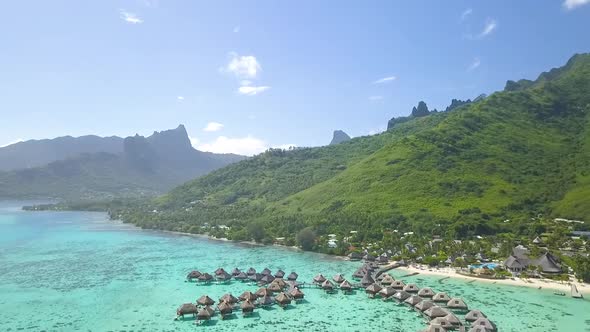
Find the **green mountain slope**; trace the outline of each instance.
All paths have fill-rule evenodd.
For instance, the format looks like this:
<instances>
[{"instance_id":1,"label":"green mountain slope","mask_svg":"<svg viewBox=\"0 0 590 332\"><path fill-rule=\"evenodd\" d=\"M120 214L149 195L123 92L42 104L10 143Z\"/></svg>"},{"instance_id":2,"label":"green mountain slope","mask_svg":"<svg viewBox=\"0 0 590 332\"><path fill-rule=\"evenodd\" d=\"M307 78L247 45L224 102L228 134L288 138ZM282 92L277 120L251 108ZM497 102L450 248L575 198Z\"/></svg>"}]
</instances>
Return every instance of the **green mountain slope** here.
<instances>
[{"instance_id":1,"label":"green mountain slope","mask_svg":"<svg viewBox=\"0 0 590 332\"><path fill-rule=\"evenodd\" d=\"M575 56L563 67L541 74L536 81L508 82L506 90L455 108L451 111L434 113L390 123L390 131L379 135L359 138L333 146L285 151L271 151L219 170L175 189L168 194L138 207L116 209L115 213L126 220L147 227L199 232L203 224L224 224L232 226L229 236L235 239L252 238L257 225L264 226L265 236L294 237L296 231L311 225L318 233L360 231L367 238L378 238L386 228L431 232L434 225L439 225L456 236L464 236L505 231L512 226L503 222L507 219L529 220L533 216L562 216L590 220L590 210L584 203L589 191L590 79L590 54Z\"/></svg>"}]
</instances>

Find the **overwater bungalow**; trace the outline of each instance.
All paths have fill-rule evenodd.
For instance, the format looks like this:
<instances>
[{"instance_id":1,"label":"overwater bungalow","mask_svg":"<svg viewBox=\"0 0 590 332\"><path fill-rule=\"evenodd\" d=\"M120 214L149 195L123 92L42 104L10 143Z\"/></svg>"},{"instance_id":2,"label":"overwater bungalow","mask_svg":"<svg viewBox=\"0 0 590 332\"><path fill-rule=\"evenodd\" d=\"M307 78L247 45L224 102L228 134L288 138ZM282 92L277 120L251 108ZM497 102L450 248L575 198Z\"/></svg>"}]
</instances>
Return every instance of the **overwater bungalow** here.
<instances>
[{"instance_id":1,"label":"overwater bungalow","mask_svg":"<svg viewBox=\"0 0 590 332\"><path fill-rule=\"evenodd\" d=\"M266 296L270 296L274 293L272 291L267 288L263 288L265 287L258 289L255 293L255 295L259 298L261 298Z\"/></svg>"},{"instance_id":2,"label":"overwater bungalow","mask_svg":"<svg viewBox=\"0 0 590 332\"><path fill-rule=\"evenodd\" d=\"M215 312L215 310L209 305L207 305L203 308L208 311L211 316L214 316Z\"/></svg>"},{"instance_id":3,"label":"overwater bungalow","mask_svg":"<svg viewBox=\"0 0 590 332\"><path fill-rule=\"evenodd\" d=\"M391 285L394 289L402 290L406 285L403 281L399 280L395 280Z\"/></svg>"},{"instance_id":4,"label":"overwater bungalow","mask_svg":"<svg viewBox=\"0 0 590 332\"><path fill-rule=\"evenodd\" d=\"M313 279L313 283L318 284L320 284L327 280L326 279L322 274L320 274L316 275Z\"/></svg>"},{"instance_id":5,"label":"overwater bungalow","mask_svg":"<svg viewBox=\"0 0 590 332\"><path fill-rule=\"evenodd\" d=\"M286 283L287 287L290 289L295 288L299 288L304 283L302 283L295 281L288 280Z\"/></svg>"},{"instance_id":6,"label":"overwater bungalow","mask_svg":"<svg viewBox=\"0 0 590 332\"><path fill-rule=\"evenodd\" d=\"M194 279L198 279L201 275L202 273L196 270L192 270L187 276L186 279L190 281L192 281Z\"/></svg>"},{"instance_id":7,"label":"overwater bungalow","mask_svg":"<svg viewBox=\"0 0 590 332\"><path fill-rule=\"evenodd\" d=\"M250 267L246 272L246 273L248 276L256 274L256 270L254 268Z\"/></svg>"},{"instance_id":8,"label":"overwater bungalow","mask_svg":"<svg viewBox=\"0 0 590 332\"><path fill-rule=\"evenodd\" d=\"M208 296L207 295L203 295L197 301L196 300L197 304L205 306L210 305L212 305L216 302Z\"/></svg>"},{"instance_id":9,"label":"overwater bungalow","mask_svg":"<svg viewBox=\"0 0 590 332\"><path fill-rule=\"evenodd\" d=\"M357 261L362 259L363 258L362 254L361 254L357 252L352 252L348 254L348 258L352 261Z\"/></svg>"},{"instance_id":10,"label":"overwater bungalow","mask_svg":"<svg viewBox=\"0 0 590 332\"><path fill-rule=\"evenodd\" d=\"M381 281L381 284L387 286L392 284L396 281L395 280L391 275L387 274L382 274L383 277Z\"/></svg>"},{"instance_id":11,"label":"overwater bungalow","mask_svg":"<svg viewBox=\"0 0 590 332\"><path fill-rule=\"evenodd\" d=\"M221 302L217 307L221 315L221 318L224 319L226 315L227 316L231 314L232 314L233 310L232 305L226 302Z\"/></svg>"},{"instance_id":12,"label":"overwater bungalow","mask_svg":"<svg viewBox=\"0 0 590 332\"><path fill-rule=\"evenodd\" d=\"M292 302L292 299L288 295L283 292L280 292L275 298L275 300L279 305L280 306L284 308L285 307Z\"/></svg>"},{"instance_id":13,"label":"overwater bungalow","mask_svg":"<svg viewBox=\"0 0 590 332\"><path fill-rule=\"evenodd\" d=\"M277 278L283 278L285 276L285 272L284 271L279 269L275 274L274 277Z\"/></svg>"},{"instance_id":14,"label":"overwater bungalow","mask_svg":"<svg viewBox=\"0 0 590 332\"><path fill-rule=\"evenodd\" d=\"M215 270L214 274L216 275L220 275L226 273L226 271L222 268L220 267L216 270Z\"/></svg>"},{"instance_id":15,"label":"overwater bungalow","mask_svg":"<svg viewBox=\"0 0 590 332\"><path fill-rule=\"evenodd\" d=\"M450 313L446 310L440 307L435 305L424 311L424 314L431 319L433 319L437 317L443 317L449 314Z\"/></svg>"},{"instance_id":16,"label":"overwater bungalow","mask_svg":"<svg viewBox=\"0 0 590 332\"><path fill-rule=\"evenodd\" d=\"M487 317L484 313L479 310L471 310L466 314L465 319L468 322L473 322L480 318L487 318Z\"/></svg>"},{"instance_id":17,"label":"overwater bungalow","mask_svg":"<svg viewBox=\"0 0 590 332\"><path fill-rule=\"evenodd\" d=\"M257 295L249 291L245 291L245 292L241 294L238 298L239 300L244 301L255 301L258 297Z\"/></svg>"},{"instance_id":18,"label":"overwater bungalow","mask_svg":"<svg viewBox=\"0 0 590 332\"><path fill-rule=\"evenodd\" d=\"M249 315L254 311L255 307L253 303L249 300L248 300L241 302L240 308L242 311L243 316L245 316Z\"/></svg>"},{"instance_id":19,"label":"overwater bungalow","mask_svg":"<svg viewBox=\"0 0 590 332\"><path fill-rule=\"evenodd\" d=\"M277 283L273 283L275 282L271 283L270 283L267 288L271 291L275 293L281 292L284 289Z\"/></svg>"},{"instance_id":20,"label":"overwater bungalow","mask_svg":"<svg viewBox=\"0 0 590 332\"><path fill-rule=\"evenodd\" d=\"M224 294L219 300L219 302L225 302L232 305L238 303L239 301L239 299L234 296L230 293L226 293L228 294Z\"/></svg>"},{"instance_id":21,"label":"overwater bungalow","mask_svg":"<svg viewBox=\"0 0 590 332\"><path fill-rule=\"evenodd\" d=\"M284 279L279 278L275 278L271 283L272 284L277 284L279 287L284 288L288 285L287 284Z\"/></svg>"},{"instance_id":22,"label":"overwater bungalow","mask_svg":"<svg viewBox=\"0 0 590 332\"><path fill-rule=\"evenodd\" d=\"M422 332L446 332L447 330L447 329L440 325L436 324L429 324L427 328L421 331Z\"/></svg>"},{"instance_id":23,"label":"overwater bungalow","mask_svg":"<svg viewBox=\"0 0 590 332\"><path fill-rule=\"evenodd\" d=\"M404 301L411 296L411 294L402 290L400 292L399 290L391 297L394 299L398 302L402 302Z\"/></svg>"},{"instance_id":24,"label":"overwater bungalow","mask_svg":"<svg viewBox=\"0 0 590 332\"><path fill-rule=\"evenodd\" d=\"M177 318L181 316L184 320L184 315L188 315L189 314L193 315L194 318L198 312L198 309L196 305L192 303L185 303L180 306L177 310Z\"/></svg>"},{"instance_id":25,"label":"overwater bungalow","mask_svg":"<svg viewBox=\"0 0 590 332\"><path fill-rule=\"evenodd\" d=\"M264 276L265 275L263 275L259 273L255 273L253 274L248 276L248 280L256 282L260 282Z\"/></svg>"},{"instance_id":26,"label":"overwater bungalow","mask_svg":"<svg viewBox=\"0 0 590 332\"><path fill-rule=\"evenodd\" d=\"M248 280L248 275L244 272L240 272L239 274L234 276L234 279L242 281Z\"/></svg>"},{"instance_id":27,"label":"overwater bungalow","mask_svg":"<svg viewBox=\"0 0 590 332\"><path fill-rule=\"evenodd\" d=\"M435 293L432 289L428 287L423 287L425 288L421 288L418 292L418 295L423 298L432 298L435 294Z\"/></svg>"},{"instance_id":28,"label":"overwater bungalow","mask_svg":"<svg viewBox=\"0 0 590 332\"><path fill-rule=\"evenodd\" d=\"M450 313L442 318L446 319L452 325L456 327L461 326L462 324L461 320L454 314L452 313Z\"/></svg>"},{"instance_id":29,"label":"overwater bungalow","mask_svg":"<svg viewBox=\"0 0 590 332\"><path fill-rule=\"evenodd\" d=\"M419 303L423 301L423 299L417 295L413 295L409 297L403 302L413 307L414 306Z\"/></svg>"},{"instance_id":30,"label":"overwater bungalow","mask_svg":"<svg viewBox=\"0 0 590 332\"><path fill-rule=\"evenodd\" d=\"M234 267L234 269L231 274L233 275L231 276L235 276L234 277L240 274L241 272L242 274L242 271L236 267L235 269Z\"/></svg>"},{"instance_id":31,"label":"overwater bungalow","mask_svg":"<svg viewBox=\"0 0 590 332\"><path fill-rule=\"evenodd\" d=\"M433 301L429 300L423 300L414 306L414 308L420 311L424 311L436 305L435 304Z\"/></svg>"},{"instance_id":32,"label":"overwater bungalow","mask_svg":"<svg viewBox=\"0 0 590 332\"><path fill-rule=\"evenodd\" d=\"M366 288L367 287L375 283L374 279L371 277L369 273L366 273L361 280L361 286Z\"/></svg>"},{"instance_id":33,"label":"overwater bungalow","mask_svg":"<svg viewBox=\"0 0 590 332\"><path fill-rule=\"evenodd\" d=\"M437 317L431 320L430 324L436 326L440 326L448 330L450 329L454 329L455 327L445 318L447 316L443 317Z\"/></svg>"},{"instance_id":34,"label":"overwater bungalow","mask_svg":"<svg viewBox=\"0 0 590 332\"><path fill-rule=\"evenodd\" d=\"M349 281L344 280L339 286L341 290L345 293L353 292L352 291L352 286Z\"/></svg>"},{"instance_id":35,"label":"overwater bungalow","mask_svg":"<svg viewBox=\"0 0 590 332\"><path fill-rule=\"evenodd\" d=\"M266 296L261 297L257 300L257 304L260 306L269 306L273 304L274 304L274 299L270 296L266 295Z\"/></svg>"},{"instance_id":36,"label":"overwater bungalow","mask_svg":"<svg viewBox=\"0 0 590 332\"><path fill-rule=\"evenodd\" d=\"M293 281L297 280L298 276L299 275L295 272L291 272L288 276L287 279L291 281Z\"/></svg>"},{"instance_id":37,"label":"overwater bungalow","mask_svg":"<svg viewBox=\"0 0 590 332\"><path fill-rule=\"evenodd\" d=\"M447 303L447 307L451 309L462 310L468 311L468 307L466 303L460 298L451 298Z\"/></svg>"},{"instance_id":38,"label":"overwater bungalow","mask_svg":"<svg viewBox=\"0 0 590 332\"><path fill-rule=\"evenodd\" d=\"M270 274L266 274L268 275L263 275L259 282L259 283L264 284L270 284L275 278Z\"/></svg>"},{"instance_id":39,"label":"overwater bungalow","mask_svg":"<svg viewBox=\"0 0 590 332\"><path fill-rule=\"evenodd\" d=\"M452 299L444 292L439 292L434 295L432 299L433 299L434 302L439 303L446 303Z\"/></svg>"},{"instance_id":40,"label":"overwater bungalow","mask_svg":"<svg viewBox=\"0 0 590 332\"><path fill-rule=\"evenodd\" d=\"M294 288L290 290L289 294L292 298L296 300L296 301L301 300L304 298L304 293L300 290L298 288Z\"/></svg>"},{"instance_id":41,"label":"overwater bungalow","mask_svg":"<svg viewBox=\"0 0 590 332\"><path fill-rule=\"evenodd\" d=\"M394 295L397 291L392 287L384 287L386 288L382 288L379 292L379 294L384 300L389 298Z\"/></svg>"},{"instance_id":42,"label":"overwater bungalow","mask_svg":"<svg viewBox=\"0 0 590 332\"><path fill-rule=\"evenodd\" d=\"M329 280L323 280L325 281L321 284L321 288L327 292L329 293L333 291L334 289L334 284Z\"/></svg>"},{"instance_id":43,"label":"overwater bungalow","mask_svg":"<svg viewBox=\"0 0 590 332\"><path fill-rule=\"evenodd\" d=\"M365 291L368 295L369 293L369 297L372 298L381 291L382 288L378 285L375 283L370 285L365 289Z\"/></svg>"},{"instance_id":44,"label":"overwater bungalow","mask_svg":"<svg viewBox=\"0 0 590 332\"><path fill-rule=\"evenodd\" d=\"M196 279L200 282L210 282L213 278L214 277L207 273L203 273Z\"/></svg>"},{"instance_id":45,"label":"overwater bungalow","mask_svg":"<svg viewBox=\"0 0 590 332\"><path fill-rule=\"evenodd\" d=\"M403 290L409 293L418 293L419 289L419 287L415 284L408 284L403 287Z\"/></svg>"},{"instance_id":46,"label":"overwater bungalow","mask_svg":"<svg viewBox=\"0 0 590 332\"><path fill-rule=\"evenodd\" d=\"M231 280L232 277L233 276L225 271L224 271L220 274L216 274L216 279L221 282L226 282Z\"/></svg>"},{"instance_id":47,"label":"overwater bungalow","mask_svg":"<svg viewBox=\"0 0 590 332\"><path fill-rule=\"evenodd\" d=\"M197 314L197 320L210 320L212 315L206 308L202 308L204 309L199 310Z\"/></svg>"},{"instance_id":48,"label":"overwater bungalow","mask_svg":"<svg viewBox=\"0 0 590 332\"><path fill-rule=\"evenodd\" d=\"M352 277L355 279L360 279L364 277L366 273L366 271L361 268L358 268L352 275Z\"/></svg>"},{"instance_id":49,"label":"overwater bungalow","mask_svg":"<svg viewBox=\"0 0 590 332\"><path fill-rule=\"evenodd\" d=\"M332 277L332 279L333 281L339 284L343 282L345 279L342 274L337 274Z\"/></svg>"},{"instance_id":50,"label":"overwater bungalow","mask_svg":"<svg viewBox=\"0 0 590 332\"><path fill-rule=\"evenodd\" d=\"M272 275L272 271L270 269L266 268L260 273L263 275Z\"/></svg>"},{"instance_id":51,"label":"overwater bungalow","mask_svg":"<svg viewBox=\"0 0 590 332\"><path fill-rule=\"evenodd\" d=\"M486 327L479 326L475 326L468 330L468 332L489 332L491 331L485 328Z\"/></svg>"},{"instance_id":52,"label":"overwater bungalow","mask_svg":"<svg viewBox=\"0 0 590 332\"><path fill-rule=\"evenodd\" d=\"M472 327L478 327L486 329L486 331L494 332L497 329L495 325L489 319L482 317L481 317L472 323Z\"/></svg>"}]
</instances>

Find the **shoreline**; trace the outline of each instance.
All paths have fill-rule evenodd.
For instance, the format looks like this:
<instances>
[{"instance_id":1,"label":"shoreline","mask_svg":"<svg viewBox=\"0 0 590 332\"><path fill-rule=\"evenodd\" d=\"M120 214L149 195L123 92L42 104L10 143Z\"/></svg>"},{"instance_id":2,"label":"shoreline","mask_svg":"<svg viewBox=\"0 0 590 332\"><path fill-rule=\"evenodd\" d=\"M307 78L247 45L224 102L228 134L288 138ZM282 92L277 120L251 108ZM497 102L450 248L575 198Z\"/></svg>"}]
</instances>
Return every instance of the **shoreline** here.
<instances>
[{"instance_id":1,"label":"shoreline","mask_svg":"<svg viewBox=\"0 0 590 332\"><path fill-rule=\"evenodd\" d=\"M520 278L510 279L489 279L466 276L456 273L453 268L434 269L430 268L421 269L413 266L408 266L404 267L399 267L394 270L405 271L409 273L418 273L418 275L438 276L473 281L478 281L489 284L503 285L521 287L527 287L541 290L546 289L563 292L566 294L566 297L570 297L570 292L571 288L569 283L561 283L547 279L535 279L533 278L525 280ZM569 282L576 285L580 293L584 294L585 297L590 296L590 284L579 282Z\"/></svg>"}]
</instances>

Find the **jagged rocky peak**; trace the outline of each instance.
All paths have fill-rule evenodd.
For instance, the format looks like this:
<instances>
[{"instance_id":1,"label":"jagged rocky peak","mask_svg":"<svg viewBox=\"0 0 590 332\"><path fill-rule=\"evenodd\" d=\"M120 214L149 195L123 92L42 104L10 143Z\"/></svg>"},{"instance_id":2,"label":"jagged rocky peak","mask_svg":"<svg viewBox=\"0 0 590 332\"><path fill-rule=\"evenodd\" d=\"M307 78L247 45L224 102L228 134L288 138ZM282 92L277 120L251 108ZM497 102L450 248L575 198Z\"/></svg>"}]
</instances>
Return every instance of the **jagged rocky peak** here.
<instances>
[{"instance_id":1,"label":"jagged rocky peak","mask_svg":"<svg viewBox=\"0 0 590 332\"><path fill-rule=\"evenodd\" d=\"M149 138L148 136L148 141L158 150L166 151L170 149L178 151L179 150L188 150L193 149L189 138L185 126L181 124L175 129L166 130L158 132L156 130Z\"/></svg>"},{"instance_id":2,"label":"jagged rocky peak","mask_svg":"<svg viewBox=\"0 0 590 332\"><path fill-rule=\"evenodd\" d=\"M335 130L333 134L333 137L331 143L330 141L330 145L333 145L338 144L343 142L348 141L352 138L342 130Z\"/></svg>"}]
</instances>

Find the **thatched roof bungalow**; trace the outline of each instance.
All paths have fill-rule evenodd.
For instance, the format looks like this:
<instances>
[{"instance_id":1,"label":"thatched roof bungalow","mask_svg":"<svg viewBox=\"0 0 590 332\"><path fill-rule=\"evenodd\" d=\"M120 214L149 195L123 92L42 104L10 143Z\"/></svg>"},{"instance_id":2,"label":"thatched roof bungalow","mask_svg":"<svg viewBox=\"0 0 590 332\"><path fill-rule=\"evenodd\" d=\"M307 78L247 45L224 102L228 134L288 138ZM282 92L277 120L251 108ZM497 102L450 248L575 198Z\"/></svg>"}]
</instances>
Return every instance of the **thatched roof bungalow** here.
<instances>
[{"instance_id":1,"label":"thatched roof bungalow","mask_svg":"<svg viewBox=\"0 0 590 332\"><path fill-rule=\"evenodd\" d=\"M323 280L325 281L321 284L321 288L324 290L328 291L332 291L334 287L333 283L329 280Z\"/></svg>"},{"instance_id":2,"label":"thatched roof bungalow","mask_svg":"<svg viewBox=\"0 0 590 332\"><path fill-rule=\"evenodd\" d=\"M496 331L496 327L489 319L482 317L481 317L472 323L472 327L480 327L485 329L488 331Z\"/></svg>"},{"instance_id":3,"label":"thatched roof bungalow","mask_svg":"<svg viewBox=\"0 0 590 332\"><path fill-rule=\"evenodd\" d=\"M465 317L465 320L469 322L473 322L480 318L487 318L487 317L484 313L479 310L472 310L468 312Z\"/></svg>"},{"instance_id":4,"label":"thatched roof bungalow","mask_svg":"<svg viewBox=\"0 0 590 332\"><path fill-rule=\"evenodd\" d=\"M207 305L212 305L216 302L208 296L207 295L203 295L197 301L196 300L197 304L206 306Z\"/></svg>"},{"instance_id":5,"label":"thatched roof bungalow","mask_svg":"<svg viewBox=\"0 0 590 332\"><path fill-rule=\"evenodd\" d=\"M345 280L339 285L340 289L346 292L352 291L352 284L349 282Z\"/></svg>"},{"instance_id":6,"label":"thatched roof bungalow","mask_svg":"<svg viewBox=\"0 0 590 332\"><path fill-rule=\"evenodd\" d=\"M249 300L245 300L247 301L242 302L240 306L241 309L244 314L252 313L254 311L255 307L253 303Z\"/></svg>"},{"instance_id":7,"label":"thatched roof bungalow","mask_svg":"<svg viewBox=\"0 0 590 332\"><path fill-rule=\"evenodd\" d=\"M429 300L423 300L414 306L417 310L422 311L424 311L436 305L435 304L433 301Z\"/></svg>"},{"instance_id":8,"label":"thatched roof bungalow","mask_svg":"<svg viewBox=\"0 0 590 332\"><path fill-rule=\"evenodd\" d=\"M261 272L262 275L272 275L272 271L268 268L264 268Z\"/></svg>"},{"instance_id":9,"label":"thatched roof bungalow","mask_svg":"<svg viewBox=\"0 0 590 332\"><path fill-rule=\"evenodd\" d=\"M184 317L184 315L191 314L194 316L198 313L198 309L196 305L192 303L184 303L186 304L182 304L177 310L177 316L181 316Z\"/></svg>"},{"instance_id":10,"label":"thatched roof bungalow","mask_svg":"<svg viewBox=\"0 0 590 332\"><path fill-rule=\"evenodd\" d=\"M221 302L217 307L223 318L223 316L231 314L233 312L233 308L232 307L229 303L225 302Z\"/></svg>"},{"instance_id":11,"label":"thatched roof bungalow","mask_svg":"<svg viewBox=\"0 0 590 332\"><path fill-rule=\"evenodd\" d=\"M366 287L365 291L366 293L374 296L376 294L380 292L382 288L378 285L376 284L372 284L367 287Z\"/></svg>"},{"instance_id":12,"label":"thatched roof bungalow","mask_svg":"<svg viewBox=\"0 0 590 332\"><path fill-rule=\"evenodd\" d=\"M460 319L454 314L453 313L449 313L449 314L443 317L445 319L453 325L455 326L459 326L463 324L462 323Z\"/></svg>"},{"instance_id":13,"label":"thatched roof bungalow","mask_svg":"<svg viewBox=\"0 0 590 332\"><path fill-rule=\"evenodd\" d=\"M245 292L241 294L238 298L239 300L244 301L255 301L258 297L257 295L249 291L245 291Z\"/></svg>"},{"instance_id":14,"label":"thatched roof bungalow","mask_svg":"<svg viewBox=\"0 0 590 332\"><path fill-rule=\"evenodd\" d=\"M200 277L202 273L196 270L193 270L188 274L186 278L189 280L196 279Z\"/></svg>"},{"instance_id":15,"label":"thatched roof bungalow","mask_svg":"<svg viewBox=\"0 0 590 332\"><path fill-rule=\"evenodd\" d=\"M441 303L446 303L452 299L444 292L439 292L434 295L432 299L433 299L434 302Z\"/></svg>"},{"instance_id":16,"label":"thatched roof bungalow","mask_svg":"<svg viewBox=\"0 0 590 332\"><path fill-rule=\"evenodd\" d=\"M384 287L386 288L382 288L379 292L379 295L383 298L388 298L394 295L397 291L392 287Z\"/></svg>"},{"instance_id":17,"label":"thatched roof bungalow","mask_svg":"<svg viewBox=\"0 0 590 332\"><path fill-rule=\"evenodd\" d=\"M271 283L270 283L267 288L271 291L276 293L281 292L283 288L277 283L273 283L275 282Z\"/></svg>"},{"instance_id":18,"label":"thatched roof bungalow","mask_svg":"<svg viewBox=\"0 0 590 332\"><path fill-rule=\"evenodd\" d=\"M395 281L395 280L392 276L388 274L384 274L382 279L381 282L382 285L390 285L394 283Z\"/></svg>"},{"instance_id":19,"label":"thatched roof bungalow","mask_svg":"<svg viewBox=\"0 0 590 332\"><path fill-rule=\"evenodd\" d=\"M291 281L293 281L297 280L298 276L299 275L295 272L291 272L288 276L287 279Z\"/></svg>"},{"instance_id":20,"label":"thatched roof bungalow","mask_svg":"<svg viewBox=\"0 0 590 332\"><path fill-rule=\"evenodd\" d=\"M401 302L405 301L405 300L411 296L411 294L406 292L402 290L401 291L397 291L392 297L398 301Z\"/></svg>"},{"instance_id":21,"label":"thatched roof bungalow","mask_svg":"<svg viewBox=\"0 0 590 332\"><path fill-rule=\"evenodd\" d=\"M248 279L248 275L246 273L242 272L238 273L240 274L234 276L234 279L243 281Z\"/></svg>"},{"instance_id":22,"label":"thatched roof bungalow","mask_svg":"<svg viewBox=\"0 0 590 332\"><path fill-rule=\"evenodd\" d=\"M234 304L239 302L239 299L234 296L230 293L226 293L228 294L224 294L220 299L219 302L225 302L229 304Z\"/></svg>"},{"instance_id":23,"label":"thatched roof bungalow","mask_svg":"<svg viewBox=\"0 0 590 332\"><path fill-rule=\"evenodd\" d=\"M447 307L451 309L463 310L467 310L468 308L467 304L460 298L451 298L447 303Z\"/></svg>"},{"instance_id":24,"label":"thatched roof bungalow","mask_svg":"<svg viewBox=\"0 0 590 332\"><path fill-rule=\"evenodd\" d=\"M304 297L304 293L298 288L294 288L290 290L289 295L295 299L296 300L303 299Z\"/></svg>"},{"instance_id":25,"label":"thatched roof bungalow","mask_svg":"<svg viewBox=\"0 0 590 332\"><path fill-rule=\"evenodd\" d=\"M414 306L419 303L423 301L424 300L420 297L416 295L413 295L404 300L404 303L411 305L409 306Z\"/></svg>"},{"instance_id":26,"label":"thatched roof bungalow","mask_svg":"<svg viewBox=\"0 0 590 332\"><path fill-rule=\"evenodd\" d=\"M429 324L427 328L421 331L422 332L447 332L447 329L440 325L434 324Z\"/></svg>"},{"instance_id":27,"label":"thatched roof bungalow","mask_svg":"<svg viewBox=\"0 0 590 332\"><path fill-rule=\"evenodd\" d=\"M198 281L203 282L208 282L212 280L213 278L214 277L207 273L202 273L197 279Z\"/></svg>"},{"instance_id":28,"label":"thatched roof bungalow","mask_svg":"<svg viewBox=\"0 0 590 332\"><path fill-rule=\"evenodd\" d=\"M440 326L446 328L446 329L450 329L454 328L453 324L452 324L445 318L447 316L443 317L436 317L429 323L436 326Z\"/></svg>"},{"instance_id":29,"label":"thatched roof bungalow","mask_svg":"<svg viewBox=\"0 0 590 332\"><path fill-rule=\"evenodd\" d=\"M435 293L432 289L428 287L423 287L425 288L421 288L418 292L418 295L423 298L432 298L435 294Z\"/></svg>"},{"instance_id":30,"label":"thatched roof bungalow","mask_svg":"<svg viewBox=\"0 0 590 332\"><path fill-rule=\"evenodd\" d=\"M256 270L254 268L250 267L246 272L246 274L250 276L251 275L252 275L256 274Z\"/></svg>"},{"instance_id":31,"label":"thatched roof bungalow","mask_svg":"<svg viewBox=\"0 0 590 332\"><path fill-rule=\"evenodd\" d=\"M267 295L267 296L260 297L257 301L260 306L268 306L273 304L274 303L274 299L272 297Z\"/></svg>"},{"instance_id":32,"label":"thatched roof bungalow","mask_svg":"<svg viewBox=\"0 0 590 332\"><path fill-rule=\"evenodd\" d=\"M267 288L261 287L263 288L258 289L255 293L255 295L259 298L272 295L273 292Z\"/></svg>"},{"instance_id":33,"label":"thatched roof bungalow","mask_svg":"<svg viewBox=\"0 0 590 332\"><path fill-rule=\"evenodd\" d=\"M221 268L216 269L214 273L216 275L220 275L226 273L226 272L223 268L219 267Z\"/></svg>"},{"instance_id":34,"label":"thatched roof bungalow","mask_svg":"<svg viewBox=\"0 0 590 332\"><path fill-rule=\"evenodd\" d=\"M326 279L322 274L320 274L316 275L313 279L313 282L317 284L320 284L327 280Z\"/></svg>"},{"instance_id":35,"label":"thatched roof bungalow","mask_svg":"<svg viewBox=\"0 0 590 332\"><path fill-rule=\"evenodd\" d=\"M394 289L402 290L406 285L403 281L399 280L395 280L391 285L391 287L396 288Z\"/></svg>"},{"instance_id":36,"label":"thatched roof bungalow","mask_svg":"<svg viewBox=\"0 0 590 332\"><path fill-rule=\"evenodd\" d=\"M197 319L200 320L210 320L212 315L206 308L202 308L204 309L199 310L197 314Z\"/></svg>"},{"instance_id":37,"label":"thatched roof bungalow","mask_svg":"<svg viewBox=\"0 0 590 332\"><path fill-rule=\"evenodd\" d=\"M279 269L275 274L275 276L274 274L275 278L283 278L285 276L285 272L283 270Z\"/></svg>"},{"instance_id":38,"label":"thatched roof bungalow","mask_svg":"<svg viewBox=\"0 0 590 332\"><path fill-rule=\"evenodd\" d=\"M403 290L409 293L418 293L419 289L419 288L416 284L410 283L412 284L408 284L403 287Z\"/></svg>"},{"instance_id":39,"label":"thatched roof bungalow","mask_svg":"<svg viewBox=\"0 0 590 332\"><path fill-rule=\"evenodd\" d=\"M342 274L337 274L332 277L332 279L333 281L339 284L343 282L345 279Z\"/></svg>"},{"instance_id":40,"label":"thatched roof bungalow","mask_svg":"<svg viewBox=\"0 0 590 332\"><path fill-rule=\"evenodd\" d=\"M365 276L361 279L361 283L360 281L362 287L366 287L370 286L370 285L375 283L374 279L371 277L369 273L368 273L364 275Z\"/></svg>"},{"instance_id":41,"label":"thatched roof bungalow","mask_svg":"<svg viewBox=\"0 0 590 332\"><path fill-rule=\"evenodd\" d=\"M275 297L275 301L281 306L285 306L291 303L292 300L290 296L289 296L283 292L281 292Z\"/></svg>"},{"instance_id":42,"label":"thatched roof bungalow","mask_svg":"<svg viewBox=\"0 0 590 332\"><path fill-rule=\"evenodd\" d=\"M433 319L437 317L443 317L449 314L450 313L446 310L440 307L435 305L424 311L424 314L428 317L432 319Z\"/></svg>"},{"instance_id":43,"label":"thatched roof bungalow","mask_svg":"<svg viewBox=\"0 0 590 332\"><path fill-rule=\"evenodd\" d=\"M235 269L234 267L234 269L231 274L233 275L231 276L236 276L240 274L241 272L242 274L242 271L236 267Z\"/></svg>"},{"instance_id":44,"label":"thatched roof bungalow","mask_svg":"<svg viewBox=\"0 0 590 332\"><path fill-rule=\"evenodd\" d=\"M263 284L269 284L275 279L272 275L268 274L267 275L261 274L263 275L259 282Z\"/></svg>"},{"instance_id":45,"label":"thatched roof bungalow","mask_svg":"<svg viewBox=\"0 0 590 332\"><path fill-rule=\"evenodd\" d=\"M535 265L540 266L542 271L540 272L547 274L557 274L562 273L562 269L560 264L559 264L557 259L553 255L548 252L546 252L537 259L534 263Z\"/></svg>"},{"instance_id":46,"label":"thatched roof bungalow","mask_svg":"<svg viewBox=\"0 0 590 332\"><path fill-rule=\"evenodd\" d=\"M265 275L263 275L259 273L255 273L253 274L248 276L248 279L252 281L258 282L261 281L264 276Z\"/></svg>"}]
</instances>

